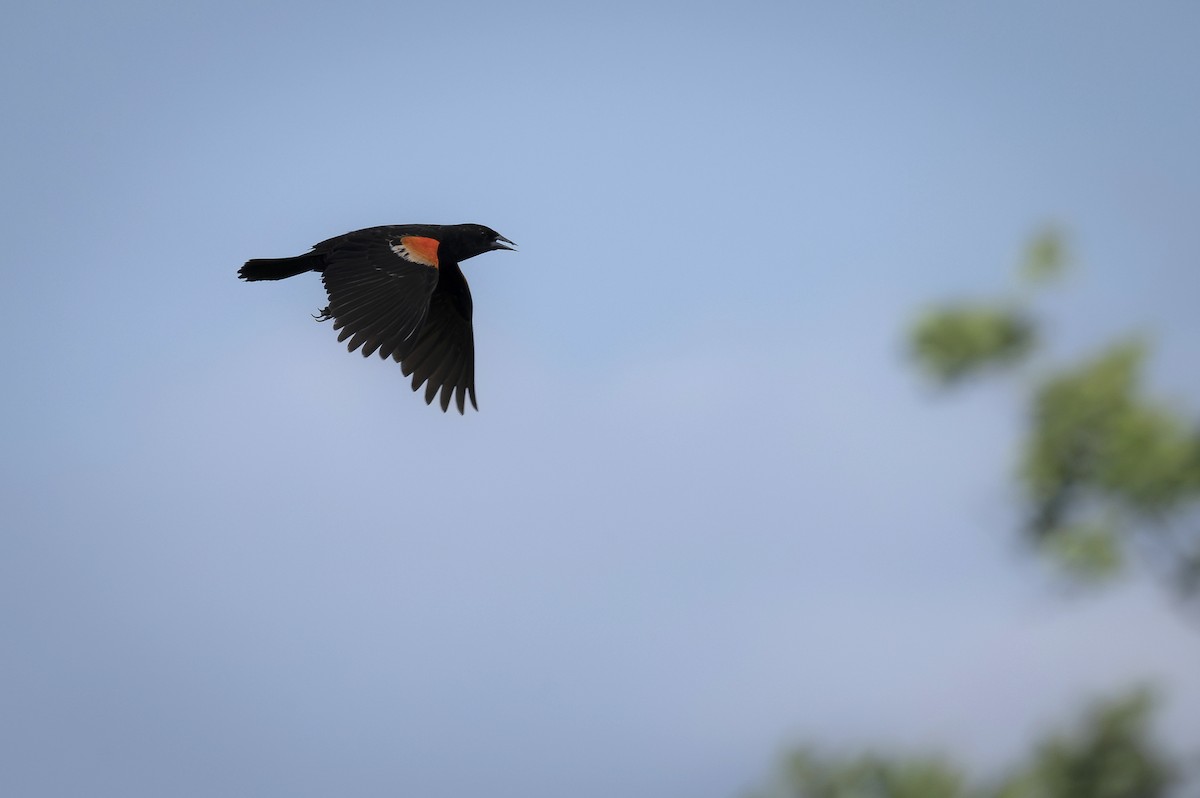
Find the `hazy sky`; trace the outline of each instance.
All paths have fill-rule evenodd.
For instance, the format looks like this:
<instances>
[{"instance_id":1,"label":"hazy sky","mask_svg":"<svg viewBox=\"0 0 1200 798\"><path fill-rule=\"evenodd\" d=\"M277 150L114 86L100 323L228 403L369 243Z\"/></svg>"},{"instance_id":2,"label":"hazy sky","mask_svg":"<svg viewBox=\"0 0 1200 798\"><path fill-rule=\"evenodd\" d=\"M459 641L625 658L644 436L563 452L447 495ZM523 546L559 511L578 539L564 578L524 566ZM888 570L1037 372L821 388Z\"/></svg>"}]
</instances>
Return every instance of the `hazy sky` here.
<instances>
[{"instance_id":1,"label":"hazy sky","mask_svg":"<svg viewBox=\"0 0 1200 798\"><path fill-rule=\"evenodd\" d=\"M1098 596L1065 595L1016 541L1010 473L1020 421L1015 391L1001 383L942 398L913 376L903 357L903 329L926 302L1006 291L1027 236L1048 221L1068 230L1078 271L1045 301L1058 351L1068 355L1132 329L1155 336L1154 389L1194 411L1200 398L1200 225L1199 7L1193 3L917 4L682 3L526 4L45 2L10 8L0 32L0 190L5 247L0 582L0 777L11 796L538 796L727 798L760 780L781 748L798 741L945 749L989 769L1017 756L1031 733L1068 720L1088 700L1151 679L1164 687L1163 734L1179 746L1200 747L1200 640L1156 589L1139 583ZM463 418L426 407L394 365L347 354L330 328L309 319L326 302L317 276L249 285L234 278L245 259L299 254L318 240L370 224L463 221L486 223L521 245L465 264L476 302L478 412Z\"/></svg>"}]
</instances>

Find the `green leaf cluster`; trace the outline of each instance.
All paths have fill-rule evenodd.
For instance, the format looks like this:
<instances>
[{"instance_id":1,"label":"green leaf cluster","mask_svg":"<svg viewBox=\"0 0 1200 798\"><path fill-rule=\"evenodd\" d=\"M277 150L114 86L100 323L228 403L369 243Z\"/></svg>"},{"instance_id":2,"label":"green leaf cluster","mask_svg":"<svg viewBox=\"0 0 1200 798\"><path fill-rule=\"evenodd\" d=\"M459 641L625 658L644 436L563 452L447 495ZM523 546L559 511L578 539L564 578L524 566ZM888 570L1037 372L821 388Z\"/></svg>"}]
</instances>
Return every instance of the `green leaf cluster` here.
<instances>
[{"instance_id":1,"label":"green leaf cluster","mask_svg":"<svg viewBox=\"0 0 1200 798\"><path fill-rule=\"evenodd\" d=\"M1019 312L1003 308L964 305L927 312L916 324L912 334L912 348L915 358L929 374L945 383L952 383L990 366L1007 364L1017 361L1030 351L1035 341L1035 330L1031 320Z\"/></svg>"},{"instance_id":2,"label":"green leaf cluster","mask_svg":"<svg viewBox=\"0 0 1200 798\"><path fill-rule=\"evenodd\" d=\"M1050 282L1060 277L1066 269L1068 261L1064 238L1061 232L1050 226L1034 236L1027 248L1020 275L1030 284L1042 284Z\"/></svg>"},{"instance_id":3,"label":"green leaf cluster","mask_svg":"<svg viewBox=\"0 0 1200 798\"><path fill-rule=\"evenodd\" d=\"M1156 798L1167 795L1177 780L1178 768L1152 743L1148 728L1153 702L1150 692L1141 690L1123 698L1094 707L1080 729L1071 734L1053 736L1040 744L1026 770L1015 775L995 793L995 798Z\"/></svg>"},{"instance_id":4,"label":"green leaf cluster","mask_svg":"<svg viewBox=\"0 0 1200 798\"><path fill-rule=\"evenodd\" d=\"M800 749L786 756L772 785L754 798L1163 798L1178 782L1180 769L1150 736L1149 725L1154 703L1151 693L1140 689L1128 695L1096 705L1074 730L1049 736L1009 772L989 780L973 780L955 763L939 757L886 757L871 753L848 757L822 755L813 749Z\"/></svg>"},{"instance_id":5,"label":"green leaf cluster","mask_svg":"<svg viewBox=\"0 0 1200 798\"><path fill-rule=\"evenodd\" d=\"M783 778L771 794L772 798L915 798L959 798L964 795L966 777L955 765L937 758L892 759L873 754L866 754L851 759L823 758L814 751L800 750L789 755L783 766Z\"/></svg>"},{"instance_id":6,"label":"green leaf cluster","mask_svg":"<svg viewBox=\"0 0 1200 798\"><path fill-rule=\"evenodd\" d=\"M1200 426L1146 395L1140 381L1148 348L1137 341L1127 340L1110 345L1093 358L1052 371L1029 396L1029 432L1024 442L1020 480L1028 503L1029 529L1045 551L1074 576L1095 580L1120 572L1128 545L1136 539L1152 539L1165 554L1166 570L1184 593L1200 594L1200 469ZM1015 367L1035 353L1037 324L1022 303L1011 301L953 304L925 313L910 331L910 348L922 369L946 385L990 367ZM1061 275L1069 258L1060 233L1049 229L1033 237L1019 271L1026 284L1042 284Z\"/></svg>"},{"instance_id":7,"label":"green leaf cluster","mask_svg":"<svg viewBox=\"0 0 1200 798\"><path fill-rule=\"evenodd\" d=\"M1041 537L1070 533L1072 517L1100 505L1112 516L1128 523L1153 523L1200 499L1200 434L1177 414L1143 396L1139 381L1145 348L1135 343L1120 343L1090 361L1052 377L1039 388L1033 399L1031 430L1025 449L1022 477L1035 508L1034 531Z\"/></svg>"},{"instance_id":8,"label":"green leaf cluster","mask_svg":"<svg viewBox=\"0 0 1200 798\"><path fill-rule=\"evenodd\" d=\"M1020 302L1010 301L985 303L957 303L925 312L917 321L910 334L910 347L915 360L931 376L944 383L952 383L990 367L1010 365L1020 361L1031 352L1036 344L1036 324ZM1025 286L1042 286L1060 277L1066 269L1068 262L1067 250L1061 231L1050 226L1036 235L1027 248L1018 274Z\"/></svg>"}]
</instances>

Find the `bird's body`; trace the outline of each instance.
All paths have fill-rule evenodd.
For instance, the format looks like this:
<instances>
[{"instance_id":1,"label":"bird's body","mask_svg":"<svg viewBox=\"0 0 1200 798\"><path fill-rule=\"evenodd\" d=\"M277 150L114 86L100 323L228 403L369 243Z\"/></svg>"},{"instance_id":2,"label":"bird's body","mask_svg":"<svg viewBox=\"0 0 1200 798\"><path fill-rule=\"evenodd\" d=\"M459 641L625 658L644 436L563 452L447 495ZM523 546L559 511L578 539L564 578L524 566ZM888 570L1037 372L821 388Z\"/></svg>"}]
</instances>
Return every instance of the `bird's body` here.
<instances>
[{"instance_id":1,"label":"bird's body","mask_svg":"<svg viewBox=\"0 0 1200 798\"><path fill-rule=\"evenodd\" d=\"M361 348L365 357L375 353L400 363L404 374L412 376L414 392L424 383L427 404L440 392L440 408L447 410L453 395L460 413L464 412L467 397L476 409L471 295L459 263L489 250L511 249L512 242L481 224L375 226L319 242L309 253L291 258L249 260L239 271L239 277L248 281L283 279L311 271L320 272L330 301L318 319L333 321L341 342L349 338L349 351Z\"/></svg>"}]
</instances>

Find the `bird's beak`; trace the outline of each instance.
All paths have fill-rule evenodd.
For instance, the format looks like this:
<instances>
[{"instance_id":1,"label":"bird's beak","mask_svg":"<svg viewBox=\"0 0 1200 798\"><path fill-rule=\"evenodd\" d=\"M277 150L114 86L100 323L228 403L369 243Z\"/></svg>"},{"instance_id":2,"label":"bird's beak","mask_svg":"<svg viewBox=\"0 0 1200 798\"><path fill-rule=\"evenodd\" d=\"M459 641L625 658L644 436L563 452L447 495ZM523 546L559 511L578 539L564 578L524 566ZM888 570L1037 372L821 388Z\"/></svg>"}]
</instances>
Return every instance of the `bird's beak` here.
<instances>
[{"instance_id":1,"label":"bird's beak","mask_svg":"<svg viewBox=\"0 0 1200 798\"><path fill-rule=\"evenodd\" d=\"M515 250L515 243L503 236L497 234L496 238L491 245L491 250Z\"/></svg>"}]
</instances>

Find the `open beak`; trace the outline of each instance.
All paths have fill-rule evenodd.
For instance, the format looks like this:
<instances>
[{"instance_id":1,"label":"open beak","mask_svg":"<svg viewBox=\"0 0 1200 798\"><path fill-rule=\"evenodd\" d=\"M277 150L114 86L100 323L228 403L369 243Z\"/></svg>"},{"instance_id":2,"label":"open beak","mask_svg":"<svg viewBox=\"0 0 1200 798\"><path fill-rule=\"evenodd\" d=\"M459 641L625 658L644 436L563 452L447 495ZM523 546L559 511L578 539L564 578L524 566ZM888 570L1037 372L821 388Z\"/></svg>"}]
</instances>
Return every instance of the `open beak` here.
<instances>
[{"instance_id":1,"label":"open beak","mask_svg":"<svg viewBox=\"0 0 1200 798\"><path fill-rule=\"evenodd\" d=\"M493 250L515 250L515 243L503 236L497 234L496 238L492 243L490 249Z\"/></svg>"}]
</instances>

